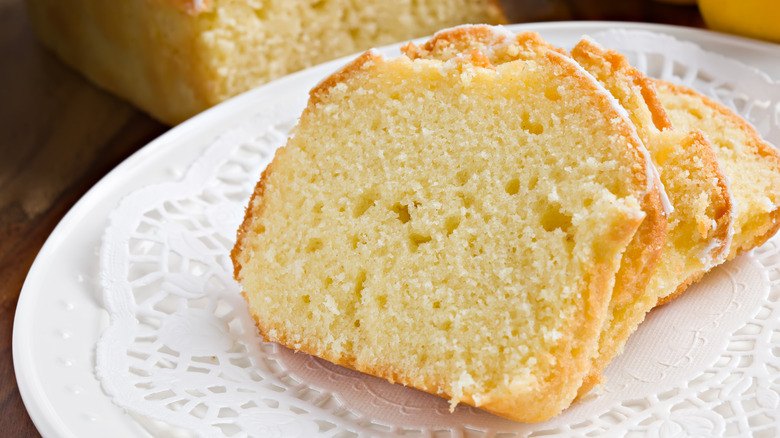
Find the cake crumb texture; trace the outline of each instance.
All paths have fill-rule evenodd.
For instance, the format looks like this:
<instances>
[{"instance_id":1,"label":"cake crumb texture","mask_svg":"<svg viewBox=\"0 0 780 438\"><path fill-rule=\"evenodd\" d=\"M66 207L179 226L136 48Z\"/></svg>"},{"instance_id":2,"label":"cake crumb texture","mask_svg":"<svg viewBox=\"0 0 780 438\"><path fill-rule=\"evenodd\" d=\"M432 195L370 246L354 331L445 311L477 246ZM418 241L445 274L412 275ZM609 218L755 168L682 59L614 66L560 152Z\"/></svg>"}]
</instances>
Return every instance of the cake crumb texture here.
<instances>
[{"instance_id":1,"label":"cake crumb texture","mask_svg":"<svg viewBox=\"0 0 780 438\"><path fill-rule=\"evenodd\" d=\"M733 205L727 179L706 136L699 130L674 129L669 117L659 99L652 81L632 66L624 56L616 51L605 48L588 38L584 38L571 50L571 56L608 89L626 110L651 156L669 200L670 209L665 213L666 235L658 262L646 280L635 283L631 288L618 282L613 293L609 307L611 316L601 335L599 352L594 358L590 375L580 389L581 397L601 381L601 373L622 349L629 337L658 302L682 291L688 284L725 260L733 231Z\"/></svg>"},{"instance_id":2,"label":"cake crumb texture","mask_svg":"<svg viewBox=\"0 0 780 438\"><path fill-rule=\"evenodd\" d=\"M315 86L297 127L259 179L230 257L251 313L264 338L353 369L444 397L454 406L462 402L520 422L540 422L554 417L601 382L603 371L654 306L672 300L713 267L760 244L777 232L780 156L744 119L693 91L643 76L621 55L585 38L570 52L551 46L534 32L514 34L499 27L467 25L439 31L425 44L406 44L398 57L388 58L373 51L366 52Z\"/></svg>"},{"instance_id":3,"label":"cake crumb texture","mask_svg":"<svg viewBox=\"0 0 780 438\"><path fill-rule=\"evenodd\" d=\"M531 59L493 65L478 51L447 61L401 57L388 59L369 51L311 91L312 98L292 136L265 171L252 198L233 253L236 273L261 333L271 340L337 363L521 421L544 421L571 404L595 353L613 282L623 253L646 215L638 201L653 184L635 130L595 81L554 50Z\"/></svg>"},{"instance_id":4,"label":"cake crumb texture","mask_svg":"<svg viewBox=\"0 0 780 438\"><path fill-rule=\"evenodd\" d=\"M659 92L659 97L674 126L685 129L699 129L705 133L712 143L714 152L730 183L730 188L735 201L734 234L727 258L731 259L762 244L777 232L780 225L780 155L775 147L766 142L751 124L740 117L730 109L692 89L660 80L653 80Z\"/></svg>"}]
</instances>

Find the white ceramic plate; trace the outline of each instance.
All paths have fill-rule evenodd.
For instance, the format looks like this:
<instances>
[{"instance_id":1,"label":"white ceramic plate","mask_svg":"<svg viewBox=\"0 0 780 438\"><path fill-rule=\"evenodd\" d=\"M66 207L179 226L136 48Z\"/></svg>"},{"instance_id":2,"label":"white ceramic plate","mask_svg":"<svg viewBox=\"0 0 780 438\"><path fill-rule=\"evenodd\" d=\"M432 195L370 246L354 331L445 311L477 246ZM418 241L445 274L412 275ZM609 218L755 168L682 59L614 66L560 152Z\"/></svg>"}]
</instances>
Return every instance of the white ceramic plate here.
<instances>
[{"instance_id":1,"label":"white ceramic plate","mask_svg":"<svg viewBox=\"0 0 780 438\"><path fill-rule=\"evenodd\" d=\"M14 322L13 351L16 375L22 397L34 423L44 437L149 437L149 427L114 404L103 391L95 375L95 344L108 323L98 279L98 255L101 237L111 212L124 196L146 186L180 179L187 168L219 134L244 122L257 105L283 101L290 90L307 89L346 62L340 59L287 77L246 93L205 112L178 126L145 147L117 167L85 195L60 222L41 250L30 271L21 293ZM535 30L556 46L570 47L583 35L618 27L663 33L695 43L704 48L758 67L776 80L780 77L780 46L693 29L656 25L594 22L559 22L507 26L512 30ZM396 53L397 45L381 49L387 53Z\"/></svg>"}]
</instances>

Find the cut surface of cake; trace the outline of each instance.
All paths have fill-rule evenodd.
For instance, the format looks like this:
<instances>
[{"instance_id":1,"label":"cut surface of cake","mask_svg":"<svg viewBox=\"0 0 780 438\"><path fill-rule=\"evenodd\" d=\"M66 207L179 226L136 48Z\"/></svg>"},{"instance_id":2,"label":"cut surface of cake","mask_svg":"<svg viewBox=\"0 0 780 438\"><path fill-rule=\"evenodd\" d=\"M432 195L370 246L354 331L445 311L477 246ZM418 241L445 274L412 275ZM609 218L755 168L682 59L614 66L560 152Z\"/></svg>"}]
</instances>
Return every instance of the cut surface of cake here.
<instances>
[{"instance_id":1,"label":"cut surface of cake","mask_svg":"<svg viewBox=\"0 0 780 438\"><path fill-rule=\"evenodd\" d=\"M689 224L696 222L697 218L688 217L690 210L683 206L675 212L670 206L668 216L657 209L658 201L647 197L645 209L648 213L624 256L610 300L608 316L599 340L599 352L593 359L593 366L579 394L584 395L601 380L601 373L620 350L629 336L643 320L645 315L657 302L661 287L651 285L658 282L655 268L663 247L672 245L670 257L661 261L664 270L674 269L676 274L668 280L672 291L693 272L699 272L705 267L703 263L689 262L686 257L695 252L697 257L705 252L713 252L711 241L719 242L714 251L721 262L726 244L725 237L730 224L728 212L728 194L719 171L711 151L700 176L695 165L690 162L699 151L684 148L679 136L664 135L655 126L654 117L659 124L666 123L663 111L647 85L648 80L633 68L617 53L608 54L589 40L583 40L570 54L609 91L626 110L642 140L653 145L650 149L657 161L662 146L674 159L667 159L666 173L681 171L696 173L673 185L680 193L670 194L679 204L696 188L682 187L686 184L696 185L706 178L715 178L714 187L708 187L703 194L714 201L701 213L708 227L716 217L719 221L716 230L708 230L702 238L684 235ZM513 34L492 26L462 26L440 32L420 47L412 43L404 47L404 53L413 58L449 60L477 50L486 53L492 63L496 65L535 57L541 52L552 50L567 53L562 49L557 49L547 43L535 32ZM691 241L676 248L662 233L671 226L677 230L675 235ZM701 135L686 139L686 146L697 145L702 149L708 147ZM682 266L692 263L695 267ZM682 219L686 224L678 225Z\"/></svg>"},{"instance_id":2,"label":"cut surface of cake","mask_svg":"<svg viewBox=\"0 0 780 438\"><path fill-rule=\"evenodd\" d=\"M465 25L441 31L436 34L427 42L419 47L410 43L403 48L404 53L414 59L418 58L447 60L475 50L485 53L492 64L497 65L522 59L533 58L544 52L555 51L568 56L565 50L550 45L535 32L511 33L499 26ZM647 191L639 201L646 216L623 257L613 293L613 299L630 301L642 291L653 274L664 244L666 236L665 200L666 196L660 183L652 190ZM654 165L651 170L657 175Z\"/></svg>"},{"instance_id":3,"label":"cut surface of cake","mask_svg":"<svg viewBox=\"0 0 780 438\"><path fill-rule=\"evenodd\" d=\"M668 114L673 126L677 129L699 129L706 134L729 182L734 202L734 234L728 253L727 260L762 244L776 233L780 225L780 155L775 147L765 141L752 125L739 116L734 111L690 88L656 79L654 81L661 102Z\"/></svg>"},{"instance_id":4,"label":"cut surface of cake","mask_svg":"<svg viewBox=\"0 0 780 438\"><path fill-rule=\"evenodd\" d=\"M379 46L428 35L441 28L466 23L502 23L506 21L499 3L494 0L432 0L393 2L370 0L355 2L339 0L327 1L276 0L259 2L240 0L27 0L30 21L43 44L98 85L122 97L165 123L174 124L239 93L290 73L325 61Z\"/></svg>"},{"instance_id":5,"label":"cut surface of cake","mask_svg":"<svg viewBox=\"0 0 780 438\"><path fill-rule=\"evenodd\" d=\"M574 400L596 352L613 285L623 255L646 216L642 202L659 188L653 168L632 124L607 91L570 59L552 50L540 50L536 57L494 65L483 51L476 50L449 60L387 58L370 50L316 87L287 145L279 149L257 184L232 253L236 276L264 338L345 366L520 421L544 421L560 413Z\"/></svg>"},{"instance_id":6,"label":"cut surface of cake","mask_svg":"<svg viewBox=\"0 0 780 438\"><path fill-rule=\"evenodd\" d=\"M650 152L672 207L667 216L667 236L658 265L644 287L632 296L619 296L615 293L609 307L611 317L601 335L599 353L594 359L591 374L579 392L583 396L601 380L601 373L621 350L628 338L643 320L645 316L658 302L680 292L726 258L733 233L733 209L728 183L710 143L702 132L694 128L689 131L672 129L672 125L656 94L652 81L632 66L622 54L605 48L588 38L584 38L571 50L571 56L609 90L627 111L645 145Z\"/></svg>"}]
</instances>

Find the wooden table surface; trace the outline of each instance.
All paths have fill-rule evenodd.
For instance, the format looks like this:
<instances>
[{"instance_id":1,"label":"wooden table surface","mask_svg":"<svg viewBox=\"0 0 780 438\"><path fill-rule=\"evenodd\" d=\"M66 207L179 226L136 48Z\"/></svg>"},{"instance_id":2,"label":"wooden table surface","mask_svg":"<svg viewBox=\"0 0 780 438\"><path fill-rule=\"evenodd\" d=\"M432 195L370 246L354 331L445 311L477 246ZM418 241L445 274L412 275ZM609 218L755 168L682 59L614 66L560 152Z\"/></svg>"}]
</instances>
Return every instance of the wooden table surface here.
<instances>
[{"instance_id":1,"label":"wooden table surface","mask_svg":"<svg viewBox=\"0 0 780 438\"><path fill-rule=\"evenodd\" d=\"M81 196L103 176L128 156L169 129L122 101L97 88L62 63L38 44L28 21L23 0L0 0L0 436L33 437L40 436L25 409L16 384L12 355L12 332L15 309L25 277L40 248L57 223ZM696 5L677 5L656 0L626 0L605 2L601 0L504 0L510 21L599 20L640 21L703 27Z\"/></svg>"}]
</instances>

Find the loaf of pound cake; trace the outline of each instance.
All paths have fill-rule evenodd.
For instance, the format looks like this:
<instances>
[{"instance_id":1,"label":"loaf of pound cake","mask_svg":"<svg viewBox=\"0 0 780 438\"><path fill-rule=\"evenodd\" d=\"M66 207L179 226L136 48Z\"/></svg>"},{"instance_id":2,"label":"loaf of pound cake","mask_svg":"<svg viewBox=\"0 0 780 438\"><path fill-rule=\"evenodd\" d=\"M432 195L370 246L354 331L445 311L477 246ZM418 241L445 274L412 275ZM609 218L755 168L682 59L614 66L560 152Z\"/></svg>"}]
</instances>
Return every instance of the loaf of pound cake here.
<instances>
[{"instance_id":1,"label":"loaf of pound cake","mask_svg":"<svg viewBox=\"0 0 780 438\"><path fill-rule=\"evenodd\" d=\"M399 1L366 0L357 2L338 0L319 1L279 0L256 2L242 0L27 0L29 18L41 42L67 63L81 72L99 86L125 99L164 123L176 124L228 98L273 79L328 60L378 46L428 35L441 28L464 23L500 24L506 21L498 0L441 0Z\"/></svg>"},{"instance_id":2,"label":"loaf of pound cake","mask_svg":"<svg viewBox=\"0 0 780 438\"><path fill-rule=\"evenodd\" d=\"M483 50L474 49L447 60L383 56L370 50L316 87L291 137L263 173L251 199L232 254L236 276L263 338L353 369L486 410L522 422L537 422L552 418L572 403L591 367L608 314L611 293L624 257L646 219L662 210L660 182L648 154L625 110L597 81L570 58L541 44L528 57L498 64ZM665 221L654 221L660 230L644 231L663 238Z\"/></svg>"}]
</instances>

